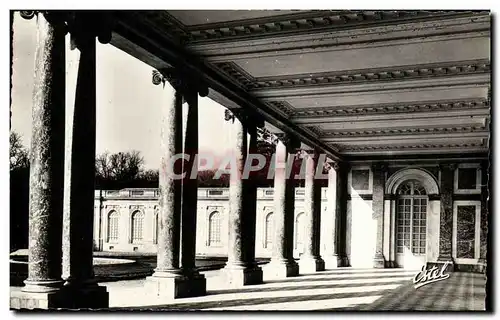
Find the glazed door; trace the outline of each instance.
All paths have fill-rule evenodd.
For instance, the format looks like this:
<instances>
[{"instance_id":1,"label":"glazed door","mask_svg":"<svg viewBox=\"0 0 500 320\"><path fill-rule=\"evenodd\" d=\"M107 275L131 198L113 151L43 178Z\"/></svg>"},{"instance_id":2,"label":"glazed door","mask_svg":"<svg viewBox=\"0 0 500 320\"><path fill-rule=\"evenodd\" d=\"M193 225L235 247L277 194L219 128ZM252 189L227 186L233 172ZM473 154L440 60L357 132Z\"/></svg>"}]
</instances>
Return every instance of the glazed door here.
<instances>
[{"instance_id":1,"label":"glazed door","mask_svg":"<svg viewBox=\"0 0 500 320\"><path fill-rule=\"evenodd\" d=\"M428 199L425 193L425 189L416 181L409 181L400 187L398 194L396 213L396 261L399 266L408 269L420 269L422 265L426 262L426 238L427 226L426 228Z\"/></svg>"}]
</instances>

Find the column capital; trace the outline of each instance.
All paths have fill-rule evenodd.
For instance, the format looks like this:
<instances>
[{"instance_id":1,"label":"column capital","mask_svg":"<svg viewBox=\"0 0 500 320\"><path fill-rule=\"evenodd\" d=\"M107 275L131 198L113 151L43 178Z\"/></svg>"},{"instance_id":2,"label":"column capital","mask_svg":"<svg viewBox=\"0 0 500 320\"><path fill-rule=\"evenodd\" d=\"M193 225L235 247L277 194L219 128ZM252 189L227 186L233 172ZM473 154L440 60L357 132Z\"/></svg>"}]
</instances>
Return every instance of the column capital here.
<instances>
[{"instance_id":1,"label":"column capital","mask_svg":"<svg viewBox=\"0 0 500 320\"><path fill-rule=\"evenodd\" d=\"M251 127L250 126L258 128L264 128L264 120L259 116L253 112L247 110L242 108L235 108L231 109L225 109L224 117L225 121L232 121L234 124L234 120L237 119L247 126Z\"/></svg>"},{"instance_id":2,"label":"column capital","mask_svg":"<svg viewBox=\"0 0 500 320\"><path fill-rule=\"evenodd\" d=\"M299 139L288 133L275 133L274 135L276 139L280 141L286 146L292 150L292 152L295 152L295 150L299 149L301 143Z\"/></svg>"},{"instance_id":3,"label":"column capital","mask_svg":"<svg viewBox=\"0 0 500 320\"><path fill-rule=\"evenodd\" d=\"M30 20L38 14L43 14L46 20L55 26L59 26L65 29L65 33L69 32L71 35L71 40L72 48L84 46L90 41L94 41L96 36L101 43L106 44L111 41L113 27L115 22L114 15L110 12L106 11L62 10L33 10L31 11L20 11L20 16L25 19Z\"/></svg>"},{"instance_id":4,"label":"column capital","mask_svg":"<svg viewBox=\"0 0 500 320\"><path fill-rule=\"evenodd\" d=\"M316 158L318 157L319 153L317 150L313 149L299 149L298 148L297 153L298 158L303 159L305 159L309 157Z\"/></svg>"},{"instance_id":5,"label":"column capital","mask_svg":"<svg viewBox=\"0 0 500 320\"><path fill-rule=\"evenodd\" d=\"M202 97L206 97L208 94L209 88L203 81L199 80L192 80L188 73L179 68L169 67L171 68L165 68L154 70L152 72L152 83L155 85L163 84L163 87L167 81L171 84L174 89L183 93L187 93L189 91L198 93Z\"/></svg>"}]
</instances>

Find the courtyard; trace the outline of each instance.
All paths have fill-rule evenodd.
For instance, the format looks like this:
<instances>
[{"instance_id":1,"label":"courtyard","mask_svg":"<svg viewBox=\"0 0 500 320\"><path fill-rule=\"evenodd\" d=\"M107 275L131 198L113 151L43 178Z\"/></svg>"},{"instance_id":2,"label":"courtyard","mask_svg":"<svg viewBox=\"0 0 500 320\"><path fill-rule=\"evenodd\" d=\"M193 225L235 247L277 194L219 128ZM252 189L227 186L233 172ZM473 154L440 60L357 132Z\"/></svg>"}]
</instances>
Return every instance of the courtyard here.
<instances>
[{"instance_id":1,"label":"courtyard","mask_svg":"<svg viewBox=\"0 0 500 320\"><path fill-rule=\"evenodd\" d=\"M362 269L340 268L317 273L279 280L267 281L263 284L249 286L239 289L221 288L221 283L217 280L218 270L202 272L207 280L207 296L188 298L168 301L153 297L142 289L144 280L134 280L102 283L107 289L110 295L110 310L128 309L145 310L170 310L185 311L192 310L215 311L305 311L310 310L325 311L329 310L344 311L435 311L443 310L456 311L485 311L486 280L483 274L459 272L453 273L448 279L415 289L412 281L415 271L407 271L399 269Z\"/></svg>"}]
</instances>

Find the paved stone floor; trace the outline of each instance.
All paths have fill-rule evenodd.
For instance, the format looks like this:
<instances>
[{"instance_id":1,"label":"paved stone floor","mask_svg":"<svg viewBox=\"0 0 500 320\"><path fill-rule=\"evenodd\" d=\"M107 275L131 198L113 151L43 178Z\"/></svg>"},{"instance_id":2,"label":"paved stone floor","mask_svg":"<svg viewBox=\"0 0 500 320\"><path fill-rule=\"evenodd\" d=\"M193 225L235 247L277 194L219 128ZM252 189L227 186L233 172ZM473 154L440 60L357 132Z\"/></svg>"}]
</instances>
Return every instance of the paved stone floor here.
<instances>
[{"instance_id":1,"label":"paved stone floor","mask_svg":"<svg viewBox=\"0 0 500 320\"><path fill-rule=\"evenodd\" d=\"M157 311L166 310L202 310L213 311L217 310L238 311L285 311L308 310L388 311L392 310L403 311L421 310L426 311L456 311L485 310L486 280L484 274L462 273L452 273L450 278L415 289L412 282L415 271L407 271L400 269L362 269L340 268L332 270L276 281L267 281L263 284L234 289L224 288L222 283L218 278L218 271L203 272L207 279L207 295L202 297L179 299L169 301L152 296L143 290L144 280L135 280L101 283L107 287L110 294L110 308L115 309L149 309Z\"/></svg>"}]
</instances>

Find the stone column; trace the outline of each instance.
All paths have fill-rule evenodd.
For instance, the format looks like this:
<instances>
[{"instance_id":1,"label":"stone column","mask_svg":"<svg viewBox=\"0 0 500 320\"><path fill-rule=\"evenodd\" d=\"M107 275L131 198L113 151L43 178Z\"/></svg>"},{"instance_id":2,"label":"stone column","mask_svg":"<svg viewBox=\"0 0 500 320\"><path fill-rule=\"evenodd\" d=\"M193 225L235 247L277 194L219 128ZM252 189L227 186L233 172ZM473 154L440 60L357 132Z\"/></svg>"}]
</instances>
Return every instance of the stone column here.
<instances>
[{"instance_id":1,"label":"stone column","mask_svg":"<svg viewBox=\"0 0 500 320\"><path fill-rule=\"evenodd\" d=\"M274 232L272 258L269 264L265 265L263 269L265 277L271 279L279 279L299 275L299 268L293 257L293 251L295 192L293 180L293 175L291 172L295 155L295 150L300 147L300 142L287 135L283 134L278 136L275 153L274 174Z\"/></svg>"},{"instance_id":2,"label":"stone column","mask_svg":"<svg viewBox=\"0 0 500 320\"><path fill-rule=\"evenodd\" d=\"M327 223L328 233L326 237L327 241L326 252L327 253L324 257L326 269L332 269L347 265L347 258L345 252L345 247L346 243L345 238L346 233L345 227L347 208L347 166L343 163L336 162L328 165L328 171L327 210L328 220L321 223Z\"/></svg>"},{"instance_id":3,"label":"stone column","mask_svg":"<svg viewBox=\"0 0 500 320\"><path fill-rule=\"evenodd\" d=\"M182 160L178 159L174 162L175 157L182 153L182 104L183 100L181 80L173 76L170 70L161 70L163 72L153 71L153 83L157 85L169 81L174 88L174 96L171 104L162 108L161 133L160 151L161 155L159 174L159 215L158 220L159 226L157 249L157 266L152 276L147 279L147 291L155 295L171 298L176 298L184 295L189 289L185 287L179 264L181 205L181 179L175 175L181 175L182 167Z\"/></svg>"},{"instance_id":4,"label":"stone column","mask_svg":"<svg viewBox=\"0 0 500 320\"><path fill-rule=\"evenodd\" d=\"M305 224L304 252L299 261L299 269L301 273L312 273L325 270L325 264L319 253L320 249L320 230L321 198L321 189L315 177L317 166L318 155L315 153L304 155L304 161L306 161L305 170L305 203L304 207L305 211Z\"/></svg>"},{"instance_id":5,"label":"stone column","mask_svg":"<svg viewBox=\"0 0 500 320\"><path fill-rule=\"evenodd\" d=\"M373 178L373 189L372 212L372 217L376 224L376 239L375 250L373 260L373 268L384 268L386 259L384 258L383 251L384 225L384 202L385 180L386 164L377 163L372 166Z\"/></svg>"},{"instance_id":6,"label":"stone column","mask_svg":"<svg viewBox=\"0 0 500 320\"><path fill-rule=\"evenodd\" d=\"M206 294L206 278L198 272L195 265L196 257L197 194L198 186L197 175L198 159L197 161L198 147L198 90L194 83L190 83L185 94L188 109L185 133L184 152L190 159L184 162L184 168L183 172L187 175L183 178L182 195L181 244L181 264L182 272L190 286L189 296L198 296ZM193 178L190 177L193 172Z\"/></svg>"},{"instance_id":7,"label":"stone column","mask_svg":"<svg viewBox=\"0 0 500 320\"><path fill-rule=\"evenodd\" d=\"M238 287L244 285L262 283L263 276L261 268L257 266L254 258L255 254L255 240L256 192L255 187L250 179L242 179L245 163L247 156L247 134L250 133L251 144L255 144L256 132L247 113L239 109L237 110L226 110L226 120L232 120L235 128L234 163L237 168L231 168L230 186L229 195L229 224L228 259L226 266L223 270L223 274L229 286L234 287Z\"/></svg>"},{"instance_id":8,"label":"stone column","mask_svg":"<svg viewBox=\"0 0 500 320\"><path fill-rule=\"evenodd\" d=\"M11 308L41 308L45 309L57 307L64 305L61 274L62 253L61 255L62 238L64 163L65 87L65 30L64 25L57 15L51 12L36 13L38 37L38 41L35 58L35 79L33 96L32 119L32 133L30 154L30 176L29 228L28 277L21 291L11 292ZM33 18L34 13L28 17Z\"/></svg>"},{"instance_id":9,"label":"stone column","mask_svg":"<svg viewBox=\"0 0 500 320\"><path fill-rule=\"evenodd\" d=\"M453 241L452 237L453 223L453 203L454 181L454 173L456 168L456 164L444 164L440 166L441 174L441 187L440 185L441 199L440 218L439 247L438 266L447 262L451 263L447 266L447 271L451 271L454 269L452 255L452 249Z\"/></svg>"},{"instance_id":10,"label":"stone column","mask_svg":"<svg viewBox=\"0 0 500 320\"><path fill-rule=\"evenodd\" d=\"M85 13L81 13L73 20L71 39L73 49L77 49L80 53L74 107L71 114L72 122L67 149L67 160L68 165L65 177L65 205L63 225L63 277L66 281L65 285L73 301L72 308L108 308L109 297L105 287L97 285L94 278L93 265L93 255L94 243L93 238L94 224L95 166L96 142L96 36L87 30L89 21L92 17Z\"/></svg>"}]
</instances>

